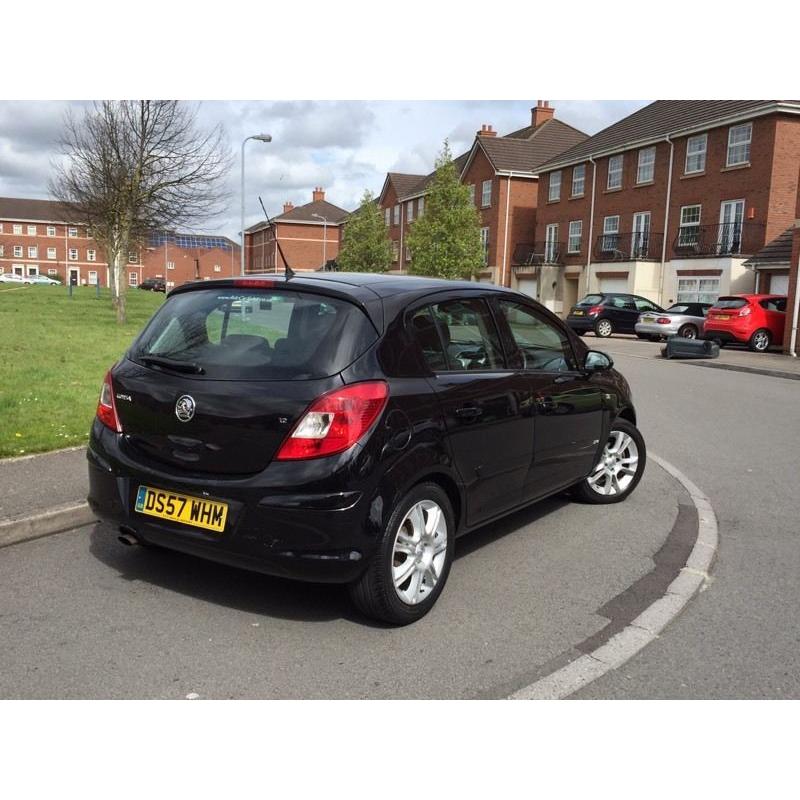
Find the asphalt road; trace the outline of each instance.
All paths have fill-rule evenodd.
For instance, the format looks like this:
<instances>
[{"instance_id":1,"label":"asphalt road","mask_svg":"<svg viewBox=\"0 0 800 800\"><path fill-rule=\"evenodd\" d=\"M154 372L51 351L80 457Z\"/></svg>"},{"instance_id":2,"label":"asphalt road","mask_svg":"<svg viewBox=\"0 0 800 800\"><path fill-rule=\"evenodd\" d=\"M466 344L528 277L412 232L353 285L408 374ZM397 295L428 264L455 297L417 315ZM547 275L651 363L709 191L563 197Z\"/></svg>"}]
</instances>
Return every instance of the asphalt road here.
<instances>
[{"instance_id":1,"label":"asphalt road","mask_svg":"<svg viewBox=\"0 0 800 800\"><path fill-rule=\"evenodd\" d=\"M109 530L96 526L7 548L0 553L0 697L221 697L501 697L542 675L563 654L608 623L597 613L603 604L654 568L652 556L663 543L686 496L652 461L638 490L626 503L601 510L553 499L461 540L448 586L434 611L421 623L400 630L374 626L354 614L342 589L285 582L214 565L180 555L120 546ZM800 553L793 501L800 441L798 381L709 369L653 358L651 345L620 339L596 343L611 353L631 384L648 447L678 466L710 496L719 517L721 548L712 583L662 635L629 663L581 691L582 697L800 697L800 634L794 621L800 616Z\"/></svg>"}]
</instances>

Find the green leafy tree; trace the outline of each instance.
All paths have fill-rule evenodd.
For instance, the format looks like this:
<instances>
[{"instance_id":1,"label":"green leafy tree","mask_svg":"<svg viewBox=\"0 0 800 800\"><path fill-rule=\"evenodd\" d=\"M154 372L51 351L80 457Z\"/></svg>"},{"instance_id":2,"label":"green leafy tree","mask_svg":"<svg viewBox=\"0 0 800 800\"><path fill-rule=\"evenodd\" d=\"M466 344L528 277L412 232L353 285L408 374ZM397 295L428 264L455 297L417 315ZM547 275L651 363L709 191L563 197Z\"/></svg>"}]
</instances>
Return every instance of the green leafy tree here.
<instances>
[{"instance_id":1,"label":"green leafy tree","mask_svg":"<svg viewBox=\"0 0 800 800\"><path fill-rule=\"evenodd\" d=\"M477 210L471 201L468 187L462 184L453 161L448 143L446 139L443 148L436 162L436 170L426 198L424 215L416 220L410 227L407 237L407 244L412 256L411 273L449 279L462 279L471 277L485 265L484 252L480 237L480 218Z\"/></svg>"},{"instance_id":2,"label":"green leafy tree","mask_svg":"<svg viewBox=\"0 0 800 800\"><path fill-rule=\"evenodd\" d=\"M377 273L389 271L392 255L391 244L381 212L371 192L365 190L360 206L349 218L345 227L342 245L337 258L338 267L344 271Z\"/></svg>"}]
</instances>

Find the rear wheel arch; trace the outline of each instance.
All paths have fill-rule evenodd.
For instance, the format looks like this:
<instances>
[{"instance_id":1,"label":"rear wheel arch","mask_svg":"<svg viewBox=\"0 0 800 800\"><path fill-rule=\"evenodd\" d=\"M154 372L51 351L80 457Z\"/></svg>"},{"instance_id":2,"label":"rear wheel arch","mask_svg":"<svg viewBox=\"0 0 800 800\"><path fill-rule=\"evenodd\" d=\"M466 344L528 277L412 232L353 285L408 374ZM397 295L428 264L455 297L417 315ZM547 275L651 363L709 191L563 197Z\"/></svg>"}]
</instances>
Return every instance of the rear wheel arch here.
<instances>
[{"instance_id":1,"label":"rear wheel arch","mask_svg":"<svg viewBox=\"0 0 800 800\"><path fill-rule=\"evenodd\" d=\"M454 479L446 473L442 472L431 472L417 479L411 488L424 483L435 483L444 491L450 501L452 508L455 521L455 530L457 531L461 528L463 507L462 498L462 493Z\"/></svg>"}]
</instances>

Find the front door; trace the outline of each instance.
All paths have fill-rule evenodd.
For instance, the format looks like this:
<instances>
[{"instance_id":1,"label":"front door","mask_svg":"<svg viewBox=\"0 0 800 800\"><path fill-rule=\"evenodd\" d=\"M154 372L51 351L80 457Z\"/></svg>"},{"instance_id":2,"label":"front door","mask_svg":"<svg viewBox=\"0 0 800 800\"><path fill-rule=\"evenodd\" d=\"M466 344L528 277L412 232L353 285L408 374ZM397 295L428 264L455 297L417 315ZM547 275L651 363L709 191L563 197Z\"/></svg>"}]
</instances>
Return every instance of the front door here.
<instances>
[{"instance_id":1,"label":"front door","mask_svg":"<svg viewBox=\"0 0 800 800\"><path fill-rule=\"evenodd\" d=\"M523 484L532 457L534 422L529 386L506 367L498 332L486 301L478 298L443 301L425 306L414 312L410 322L427 363L434 375L430 379L441 406L454 463L466 489L468 525L478 524L521 503Z\"/></svg>"},{"instance_id":2,"label":"front door","mask_svg":"<svg viewBox=\"0 0 800 800\"><path fill-rule=\"evenodd\" d=\"M523 495L526 501L536 499L577 482L589 473L596 460L604 422L604 391L579 371L568 335L560 323L546 316L533 307L519 301L499 299L493 301L510 365L516 367L518 376L527 383L532 397L535 416L533 451L524 484Z\"/></svg>"},{"instance_id":3,"label":"front door","mask_svg":"<svg viewBox=\"0 0 800 800\"><path fill-rule=\"evenodd\" d=\"M741 241L744 212L744 200L735 200L733 201L726 201L721 204L719 233L718 238L718 254L723 255L741 253Z\"/></svg>"},{"instance_id":4,"label":"front door","mask_svg":"<svg viewBox=\"0 0 800 800\"><path fill-rule=\"evenodd\" d=\"M71 267L68 269L69 275L69 285L79 285L80 281L80 272L79 268Z\"/></svg>"}]
</instances>

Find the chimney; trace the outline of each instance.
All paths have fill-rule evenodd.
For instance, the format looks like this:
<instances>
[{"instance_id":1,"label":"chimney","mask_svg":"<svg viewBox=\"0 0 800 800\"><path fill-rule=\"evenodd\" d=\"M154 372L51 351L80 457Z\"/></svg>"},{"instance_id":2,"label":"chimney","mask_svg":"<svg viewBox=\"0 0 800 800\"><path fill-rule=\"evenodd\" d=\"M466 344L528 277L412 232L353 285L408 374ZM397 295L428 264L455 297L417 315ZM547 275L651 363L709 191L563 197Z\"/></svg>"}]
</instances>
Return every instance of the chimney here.
<instances>
[{"instance_id":1,"label":"chimney","mask_svg":"<svg viewBox=\"0 0 800 800\"><path fill-rule=\"evenodd\" d=\"M286 213L292 210L293 210L294 206L292 202L290 201L286 201L283 206L283 213Z\"/></svg>"},{"instance_id":2,"label":"chimney","mask_svg":"<svg viewBox=\"0 0 800 800\"><path fill-rule=\"evenodd\" d=\"M315 187L315 188L312 194L312 201L316 202L325 201L325 191L320 187Z\"/></svg>"},{"instance_id":3,"label":"chimney","mask_svg":"<svg viewBox=\"0 0 800 800\"><path fill-rule=\"evenodd\" d=\"M550 107L548 100L538 100L536 107L531 109L531 125L535 127L554 117L555 109Z\"/></svg>"},{"instance_id":4,"label":"chimney","mask_svg":"<svg viewBox=\"0 0 800 800\"><path fill-rule=\"evenodd\" d=\"M498 134L493 129L491 125L487 124L482 124L481 130L477 132L477 136L484 137L494 137Z\"/></svg>"}]
</instances>

